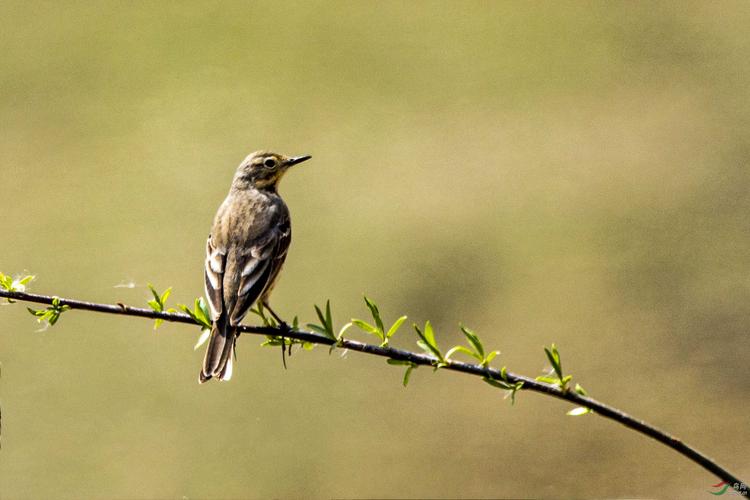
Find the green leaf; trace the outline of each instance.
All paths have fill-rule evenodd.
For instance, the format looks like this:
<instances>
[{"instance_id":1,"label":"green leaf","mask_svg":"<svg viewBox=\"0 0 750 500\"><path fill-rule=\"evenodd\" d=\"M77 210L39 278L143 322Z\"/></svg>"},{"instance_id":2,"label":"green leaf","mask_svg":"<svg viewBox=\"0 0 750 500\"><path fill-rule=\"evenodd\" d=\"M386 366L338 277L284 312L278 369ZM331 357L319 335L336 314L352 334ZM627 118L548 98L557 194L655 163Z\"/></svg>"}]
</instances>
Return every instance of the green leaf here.
<instances>
[{"instance_id":1,"label":"green leaf","mask_svg":"<svg viewBox=\"0 0 750 500\"><path fill-rule=\"evenodd\" d=\"M333 323L330 305L330 300L326 300L326 320L325 325L324 325L329 332L332 337L333 337Z\"/></svg>"},{"instance_id":2,"label":"green leaf","mask_svg":"<svg viewBox=\"0 0 750 500\"><path fill-rule=\"evenodd\" d=\"M34 279L35 276L32 275L28 275L18 281L19 284L21 285L25 285L27 284Z\"/></svg>"},{"instance_id":3,"label":"green leaf","mask_svg":"<svg viewBox=\"0 0 750 500\"><path fill-rule=\"evenodd\" d=\"M407 316L404 315L397 319L390 328L386 334L386 339L387 339L391 338L407 319Z\"/></svg>"},{"instance_id":4,"label":"green leaf","mask_svg":"<svg viewBox=\"0 0 750 500\"><path fill-rule=\"evenodd\" d=\"M490 352L484 360L483 364L486 366L498 355L502 353L501 352L497 350L495 350Z\"/></svg>"},{"instance_id":5,"label":"green leaf","mask_svg":"<svg viewBox=\"0 0 750 500\"><path fill-rule=\"evenodd\" d=\"M198 304L200 307L204 317L209 321L209 324L212 320L211 315L211 309L203 298L202 296L199 303Z\"/></svg>"},{"instance_id":6,"label":"green leaf","mask_svg":"<svg viewBox=\"0 0 750 500\"><path fill-rule=\"evenodd\" d=\"M325 325L326 321L326 319L321 309L316 305L314 305L315 310L318 317L322 325Z\"/></svg>"},{"instance_id":7,"label":"green leaf","mask_svg":"<svg viewBox=\"0 0 750 500\"><path fill-rule=\"evenodd\" d=\"M366 332L376 336L382 340L384 339L380 331L374 326L362 320L358 319L352 319L351 323L352 323L362 330Z\"/></svg>"},{"instance_id":8,"label":"green leaf","mask_svg":"<svg viewBox=\"0 0 750 500\"><path fill-rule=\"evenodd\" d=\"M479 355L479 359L481 360L485 358L485 354L483 345L481 341L477 335L471 330L462 325L459 326L461 330L472 346L477 354Z\"/></svg>"},{"instance_id":9,"label":"green leaf","mask_svg":"<svg viewBox=\"0 0 750 500\"><path fill-rule=\"evenodd\" d=\"M550 348L555 359L558 365L560 365L560 357L559 352L555 344L553 343Z\"/></svg>"},{"instance_id":10,"label":"green leaf","mask_svg":"<svg viewBox=\"0 0 750 500\"><path fill-rule=\"evenodd\" d=\"M574 389L577 394L584 396L588 396L587 392L585 390L580 384L576 383L575 387Z\"/></svg>"},{"instance_id":11,"label":"green leaf","mask_svg":"<svg viewBox=\"0 0 750 500\"><path fill-rule=\"evenodd\" d=\"M266 336L267 340L260 344L262 347L266 347L281 346L282 344L282 338L280 337L270 336Z\"/></svg>"},{"instance_id":12,"label":"green leaf","mask_svg":"<svg viewBox=\"0 0 750 500\"><path fill-rule=\"evenodd\" d=\"M308 323L307 326L309 328L315 332L327 336L327 331L326 333L325 329L318 325Z\"/></svg>"},{"instance_id":13,"label":"green leaf","mask_svg":"<svg viewBox=\"0 0 750 500\"><path fill-rule=\"evenodd\" d=\"M413 364L409 365L411 366L408 366L404 374L403 382L402 383L404 387L407 387L410 380L410 377L412 372L416 367L417 369L417 365Z\"/></svg>"},{"instance_id":14,"label":"green leaf","mask_svg":"<svg viewBox=\"0 0 750 500\"><path fill-rule=\"evenodd\" d=\"M392 365L407 366L407 368L404 374L403 383L404 388L408 385L411 374L411 372L419 366L410 361L402 360L398 360L390 358L386 360L388 364Z\"/></svg>"},{"instance_id":15,"label":"green leaf","mask_svg":"<svg viewBox=\"0 0 750 500\"><path fill-rule=\"evenodd\" d=\"M550 350L545 346L544 345L544 350L547 357L553 370L556 364L556 361Z\"/></svg>"},{"instance_id":16,"label":"green leaf","mask_svg":"<svg viewBox=\"0 0 750 500\"><path fill-rule=\"evenodd\" d=\"M0 288L4 289L10 292L24 292L28 283L35 278L33 275L28 275L22 278L21 277L14 279L9 275L6 275L0 272ZM16 302L13 299L7 298L7 303L12 303Z\"/></svg>"},{"instance_id":17,"label":"green leaf","mask_svg":"<svg viewBox=\"0 0 750 500\"><path fill-rule=\"evenodd\" d=\"M423 333L415 323L413 325L420 339L416 344L425 352L437 358L440 363L444 363L443 357L435 343L434 332L429 321L427 321L425 325L425 332Z\"/></svg>"},{"instance_id":18,"label":"green leaf","mask_svg":"<svg viewBox=\"0 0 750 500\"><path fill-rule=\"evenodd\" d=\"M157 292L153 285L149 283L148 287L152 294L154 298L146 302L151 308L153 310L157 312L165 312L165 302L171 293L171 286L161 295ZM156 319L155 322L154 329L157 329L163 321L162 319Z\"/></svg>"},{"instance_id":19,"label":"green leaf","mask_svg":"<svg viewBox=\"0 0 750 500\"><path fill-rule=\"evenodd\" d=\"M535 380L550 384L556 385L559 383L559 379L554 378L547 376L539 376L535 378Z\"/></svg>"},{"instance_id":20,"label":"green leaf","mask_svg":"<svg viewBox=\"0 0 750 500\"><path fill-rule=\"evenodd\" d=\"M485 378L481 379L491 386L505 390L512 390L514 386L506 382L499 380L494 379L487 377L483 377Z\"/></svg>"},{"instance_id":21,"label":"green leaf","mask_svg":"<svg viewBox=\"0 0 750 500\"><path fill-rule=\"evenodd\" d=\"M51 327L58 321L61 314L66 311L71 309L69 305L61 305L61 298L54 296L56 297L52 297L52 304L45 309L37 310L27 307L28 312L36 317L38 322L47 322Z\"/></svg>"},{"instance_id":22,"label":"green leaf","mask_svg":"<svg viewBox=\"0 0 750 500\"><path fill-rule=\"evenodd\" d=\"M336 339L338 341L342 338L344 333L351 327L353 326L353 322L349 322L344 325L340 330Z\"/></svg>"},{"instance_id":23,"label":"green leaf","mask_svg":"<svg viewBox=\"0 0 750 500\"><path fill-rule=\"evenodd\" d=\"M566 415L573 416L578 416L587 414L592 412L593 411L588 408L584 407L576 407L567 412Z\"/></svg>"},{"instance_id":24,"label":"green leaf","mask_svg":"<svg viewBox=\"0 0 750 500\"><path fill-rule=\"evenodd\" d=\"M202 297L200 297L195 300L195 305L194 309L196 318L198 319L200 323L210 328L212 321L210 317L210 312L207 307Z\"/></svg>"},{"instance_id":25,"label":"green leaf","mask_svg":"<svg viewBox=\"0 0 750 500\"><path fill-rule=\"evenodd\" d=\"M212 322L206 314L206 307L202 298L196 298L194 302L194 308L192 311L186 304L178 304L179 308L190 316L193 321L203 328L212 328ZM165 312L171 312L175 310L171 308ZM162 320L155 320L159 322Z\"/></svg>"},{"instance_id":26,"label":"green leaf","mask_svg":"<svg viewBox=\"0 0 750 500\"><path fill-rule=\"evenodd\" d=\"M385 340L385 332L384 325L379 312L377 305L366 296L363 296L367 306L370 310L378 329L381 333L381 338Z\"/></svg>"},{"instance_id":27,"label":"green leaf","mask_svg":"<svg viewBox=\"0 0 750 500\"><path fill-rule=\"evenodd\" d=\"M413 364L412 362L404 360L400 360L389 358L385 361L391 365L409 365Z\"/></svg>"},{"instance_id":28,"label":"green leaf","mask_svg":"<svg viewBox=\"0 0 750 500\"><path fill-rule=\"evenodd\" d=\"M561 364L560 356L558 351L554 343L553 343L550 348L544 347L545 352L549 361L558 377L561 381L563 378L563 374Z\"/></svg>"},{"instance_id":29,"label":"green leaf","mask_svg":"<svg viewBox=\"0 0 750 500\"><path fill-rule=\"evenodd\" d=\"M205 326L209 328L212 326L212 321L210 313L207 309L204 303L203 298L196 299L195 308L195 313L198 320Z\"/></svg>"},{"instance_id":30,"label":"green leaf","mask_svg":"<svg viewBox=\"0 0 750 500\"><path fill-rule=\"evenodd\" d=\"M154 297L154 301L155 300L157 304L161 302L160 301L161 297L160 296L151 283L146 284Z\"/></svg>"},{"instance_id":31,"label":"green leaf","mask_svg":"<svg viewBox=\"0 0 750 500\"><path fill-rule=\"evenodd\" d=\"M165 304L167 299L170 295L172 291L172 287L170 287L165 290L165 291L161 296L159 300L162 305L164 305Z\"/></svg>"},{"instance_id":32,"label":"green leaf","mask_svg":"<svg viewBox=\"0 0 750 500\"><path fill-rule=\"evenodd\" d=\"M433 329L431 324L428 320L425 325L425 334L424 336L429 345L433 346L433 347L437 348L437 344L436 343Z\"/></svg>"},{"instance_id":33,"label":"green leaf","mask_svg":"<svg viewBox=\"0 0 750 500\"><path fill-rule=\"evenodd\" d=\"M314 305L315 310L321 325L308 324L308 327L332 340L337 340L337 339L333 330L333 323L330 305L330 300L326 300L326 312L324 314L322 309L318 306Z\"/></svg>"},{"instance_id":34,"label":"green leaf","mask_svg":"<svg viewBox=\"0 0 750 500\"><path fill-rule=\"evenodd\" d=\"M518 381L511 390L510 394L511 400L511 404L514 405L515 403L515 399L517 392L521 390L523 386L523 381Z\"/></svg>"},{"instance_id":35,"label":"green leaf","mask_svg":"<svg viewBox=\"0 0 750 500\"><path fill-rule=\"evenodd\" d=\"M463 346L459 345L450 349L445 355L445 359L451 359L452 355L456 352L461 352L471 357L476 359L481 362L482 360L479 354Z\"/></svg>"}]
</instances>

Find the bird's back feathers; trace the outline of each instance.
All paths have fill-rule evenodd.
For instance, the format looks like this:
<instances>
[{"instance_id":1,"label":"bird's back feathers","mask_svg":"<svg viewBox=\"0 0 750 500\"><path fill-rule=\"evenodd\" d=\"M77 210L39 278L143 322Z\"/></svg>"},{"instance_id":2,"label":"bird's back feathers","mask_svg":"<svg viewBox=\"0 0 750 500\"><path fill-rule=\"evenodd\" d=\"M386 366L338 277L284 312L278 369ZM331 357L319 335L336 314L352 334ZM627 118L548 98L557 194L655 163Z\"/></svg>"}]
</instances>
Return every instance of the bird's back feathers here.
<instances>
[{"instance_id":1,"label":"bird's back feathers","mask_svg":"<svg viewBox=\"0 0 750 500\"><path fill-rule=\"evenodd\" d=\"M256 301L260 299L266 301L282 266L291 240L291 227L288 209L278 194L253 189L241 192L231 192L220 208L207 243L205 266L205 288L214 322L200 378L201 382L215 376L226 380L227 367L231 368L236 332L236 328Z\"/></svg>"}]
</instances>

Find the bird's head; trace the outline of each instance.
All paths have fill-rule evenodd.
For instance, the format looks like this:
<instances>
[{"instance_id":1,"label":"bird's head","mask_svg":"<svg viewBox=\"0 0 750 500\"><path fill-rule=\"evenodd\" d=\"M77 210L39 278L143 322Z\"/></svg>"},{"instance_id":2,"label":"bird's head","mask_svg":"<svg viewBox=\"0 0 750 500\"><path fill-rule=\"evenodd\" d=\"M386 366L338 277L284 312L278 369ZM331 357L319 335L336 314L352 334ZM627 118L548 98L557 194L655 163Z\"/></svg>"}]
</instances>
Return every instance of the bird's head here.
<instances>
[{"instance_id":1,"label":"bird's head","mask_svg":"<svg viewBox=\"0 0 750 500\"><path fill-rule=\"evenodd\" d=\"M263 151L257 151L247 156L238 167L234 179L234 185L241 188L253 187L257 189L268 189L275 190L278 183L286 171L292 166L312 158L308 155L293 157L289 157L279 154Z\"/></svg>"}]
</instances>

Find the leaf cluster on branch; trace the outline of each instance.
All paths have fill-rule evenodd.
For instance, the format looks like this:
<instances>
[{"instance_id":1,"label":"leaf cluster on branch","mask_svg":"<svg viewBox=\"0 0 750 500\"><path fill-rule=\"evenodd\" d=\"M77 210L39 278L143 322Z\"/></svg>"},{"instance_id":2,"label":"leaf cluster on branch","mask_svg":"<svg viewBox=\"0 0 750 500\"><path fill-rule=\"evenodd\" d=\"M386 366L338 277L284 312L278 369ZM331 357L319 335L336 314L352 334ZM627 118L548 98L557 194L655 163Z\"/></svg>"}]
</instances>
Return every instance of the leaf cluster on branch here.
<instances>
[{"instance_id":1,"label":"leaf cluster on branch","mask_svg":"<svg viewBox=\"0 0 750 500\"><path fill-rule=\"evenodd\" d=\"M306 324L311 331L300 330L298 317L294 317L291 325L280 324L272 317L266 315L261 304L251 311L262 320L262 326L240 326L238 332L263 335L267 338L261 345L282 347L282 353L291 353L293 345L299 345L305 350L311 350L317 344L328 345L331 350L339 348L385 357L388 364L406 367L402 385L407 386L413 371L420 366L431 366L435 372L439 369L464 373L480 377L490 386L505 391L513 404L519 391L531 391L564 400L575 405L567 414L573 416L595 413L652 438L674 450L720 478L740 494L747 496L749 489L747 484L700 452L674 437L617 409L591 398L578 383L571 389L572 375L563 373L561 354L554 343L543 349L552 368L543 375L532 378L510 372L504 365L501 369L491 368L491 362L501 353L496 350L488 351L477 334L461 324L460 329L469 345L456 345L444 352L439 348L434 329L428 320L422 328L413 323L421 353L394 348L388 344L406 320L407 316L400 316L387 330L377 304L366 296L365 303L372 317L372 322L354 318L336 331L329 300L324 308L313 306L319 322ZM203 298L195 299L193 308L178 303L181 312L165 305L171 293L171 287L160 293L149 283L152 298L146 301L150 309L137 308L120 303L113 305L26 293L26 285L33 280L34 276L11 277L0 272L0 297L5 297L9 303L20 300L48 305L45 309L36 310L28 308L37 320L53 326L64 312L74 309L143 317L155 319L155 330L165 321L197 324L202 329L196 348L207 339L211 328L210 312ZM366 344L343 336L353 326L379 340L379 344ZM474 365L453 358L458 352L478 362Z\"/></svg>"}]
</instances>

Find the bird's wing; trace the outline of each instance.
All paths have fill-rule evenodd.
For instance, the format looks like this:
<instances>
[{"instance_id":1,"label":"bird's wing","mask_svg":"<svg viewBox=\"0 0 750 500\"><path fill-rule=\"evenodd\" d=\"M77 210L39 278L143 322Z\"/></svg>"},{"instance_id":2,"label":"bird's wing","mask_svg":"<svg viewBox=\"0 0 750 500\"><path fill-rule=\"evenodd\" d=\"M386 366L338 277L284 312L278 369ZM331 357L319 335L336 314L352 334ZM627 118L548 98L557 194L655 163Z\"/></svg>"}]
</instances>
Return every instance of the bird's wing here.
<instances>
[{"instance_id":1,"label":"bird's wing","mask_svg":"<svg viewBox=\"0 0 750 500\"><path fill-rule=\"evenodd\" d=\"M207 240L205 267L205 291L207 296L213 319L217 320L223 311L223 279L226 261L226 249L215 245L210 234Z\"/></svg>"},{"instance_id":2,"label":"bird's wing","mask_svg":"<svg viewBox=\"0 0 750 500\"><path fill-rule=\"evenodd\" d=\"M230 324L235 325L239 324L255 301L260 297L268 287L272 285L272 280L278 272L280 262L283 262L289 243L289 233L288 224L278 224L269 232L267 237L251 246L239 259L238 268L242 270L240 276L240 282L237 290L237 299L230 314Z\"/></svg>"},{"instance_id":3,"label":"bird's wing","mask_svg":"<svg viewBox=\"0 0 750 500\"><path fill-rule=\"evenodd\" d=\"M267 304L268 297L276 282L287 254L291 241L291 226L289 217L287 216L279 223L277 230L278 237L277 246L275 253L275 257L270 264L272 268L268 284L264 290L261 299Z\"/></svg>"}]
</instances>

